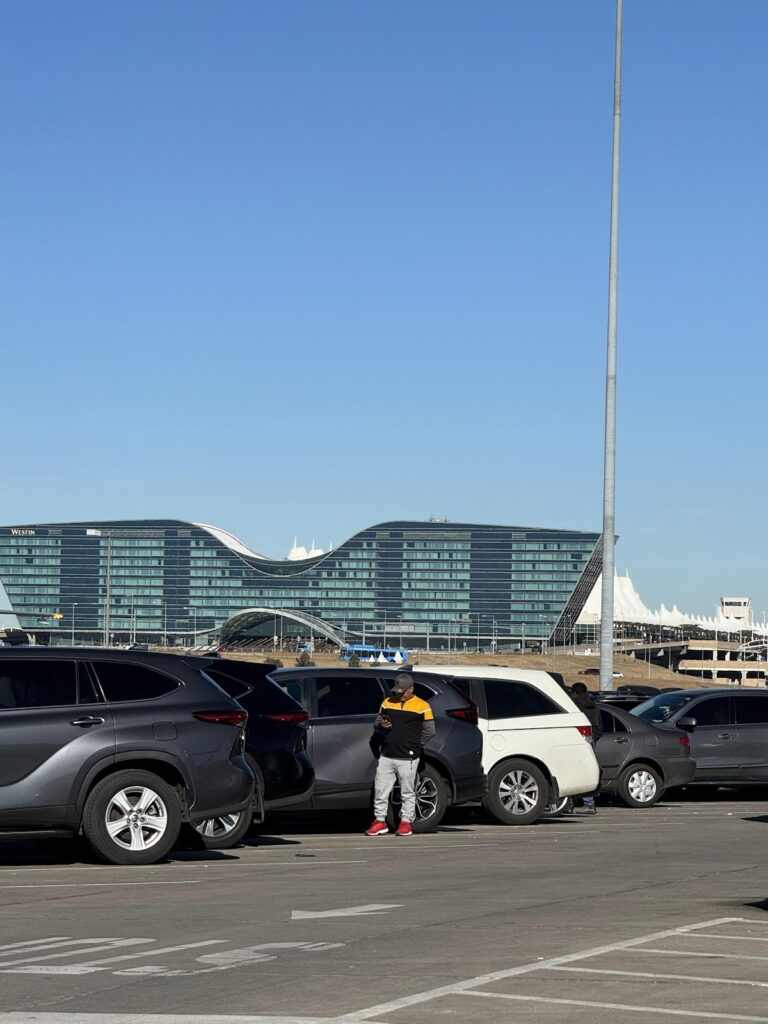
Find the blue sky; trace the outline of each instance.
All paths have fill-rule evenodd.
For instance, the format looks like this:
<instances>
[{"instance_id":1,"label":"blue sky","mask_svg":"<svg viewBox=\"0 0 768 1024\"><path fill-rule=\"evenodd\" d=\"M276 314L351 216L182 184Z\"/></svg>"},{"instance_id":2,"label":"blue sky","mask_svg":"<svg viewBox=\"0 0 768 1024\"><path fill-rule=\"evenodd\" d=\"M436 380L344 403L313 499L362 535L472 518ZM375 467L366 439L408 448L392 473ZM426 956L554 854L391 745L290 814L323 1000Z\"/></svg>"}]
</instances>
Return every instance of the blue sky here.
<instances>
[{"instance_id":1,"label":"blue sky","mask_svg":"<svg viewBox=\"0 0 768 1024\"><path fill-rule=\"evenodd\" d=\"M614 17L613 0L420 0L416 2L146 0L122 5L93 0L4 0L0 61L2 120L3 321L1 523L168 515L219 524L269 555L285 555L294 537L326 547L377 521L444 514L453 520L600 529L602 503L602 441ZM763 511L768 498L765 459L767 165L765 52L768 6L763 0L626 0L619 332L618 567L629 569L644 601L709 613L722 593L751 594L760 619L768 603Z\"/></svg>"}]
</instances>

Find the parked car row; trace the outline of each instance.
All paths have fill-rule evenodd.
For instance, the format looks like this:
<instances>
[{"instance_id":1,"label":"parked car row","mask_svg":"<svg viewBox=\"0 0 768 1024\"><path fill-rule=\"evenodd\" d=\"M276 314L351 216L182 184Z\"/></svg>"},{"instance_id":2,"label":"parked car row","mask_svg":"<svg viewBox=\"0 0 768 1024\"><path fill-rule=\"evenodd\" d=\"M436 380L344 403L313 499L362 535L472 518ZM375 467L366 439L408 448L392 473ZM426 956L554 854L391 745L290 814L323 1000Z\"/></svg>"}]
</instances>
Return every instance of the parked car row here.
<instances>
[{"instance_id":1,"label":"parked car row","mask_svg":"<svg viewBox=\"0 0 768 1024\"><path fill-rule=\"evenodd\" d=\"M370 807L376 760L370 741L374 719L400 668L283 668L212 656L181 656L134 650L9 648L0 652L0 834L47 836L83 834L100 856L116 864L148 864L164 857L183 833L209 848L231 847L273 810L364 809ZM598 701L603 733L593 748L592 725L571 699L560 678L547 672L490 666L420 666L413 670L415 693L432 706L437 732L424 749L418 772L415 832L435 829L451 806L477 801L504 824L530 824L574 796L602 788L635 807L652 806L669 787L698 782L768 782L768 692L679 691L656 694L629 712L610 701ZM396 817L399 794L395 790L391 815Z\"/></svg>"}]
</instances>

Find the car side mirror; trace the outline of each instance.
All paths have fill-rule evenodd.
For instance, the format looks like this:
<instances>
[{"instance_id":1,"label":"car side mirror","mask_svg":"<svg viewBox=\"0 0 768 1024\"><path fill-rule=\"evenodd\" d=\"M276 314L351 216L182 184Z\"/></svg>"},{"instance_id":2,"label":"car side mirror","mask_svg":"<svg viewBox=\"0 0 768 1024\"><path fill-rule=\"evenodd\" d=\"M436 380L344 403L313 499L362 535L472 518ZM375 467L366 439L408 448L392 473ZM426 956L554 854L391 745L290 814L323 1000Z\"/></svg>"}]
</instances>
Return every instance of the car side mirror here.
<instances>
[{"instance_id":1,"label":"car side mirror","mask_svg":"<svg viewBox=\"0 0 768 1024\"><path fill-rule=\"evenodd\" d=\"M679 718L676 724L677 728L687 732L692 732L696 729L697 722L696 718L689 716L684 716Z\"/></svg>"}]
</instances>

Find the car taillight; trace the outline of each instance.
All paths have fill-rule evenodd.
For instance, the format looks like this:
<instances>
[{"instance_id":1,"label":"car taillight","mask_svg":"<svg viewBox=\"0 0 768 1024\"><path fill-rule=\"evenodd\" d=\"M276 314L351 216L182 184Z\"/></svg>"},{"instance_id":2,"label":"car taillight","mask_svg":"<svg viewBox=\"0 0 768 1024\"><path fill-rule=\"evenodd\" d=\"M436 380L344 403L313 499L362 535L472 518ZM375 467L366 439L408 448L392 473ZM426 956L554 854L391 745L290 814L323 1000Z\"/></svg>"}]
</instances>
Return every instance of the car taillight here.
<instances>
[{"instance_id":1,"label":"car taillight","mask_svg":"<svg viewBox=\"0 0 768 1024\"><path fill-rule=\"evenodd\" d=\"M281 722L295 724L304 724L309 718L309 713L303 710L297 711L274 713L264 713L264 717L271 720Z\"/></svg>"},{"instance_id":2,"label":"car taillight","mask_svg":"<svg viewBox=\"0 0 768 1024\"><path fill-rule=\"evenodd\" d=\"M684 735L679 736L679 743L686 753L690 753L690 741L689 736L684 734Z\"/></svg>"},{"instance_id":3,"label":"car taillight","mask_svg":"<svg viewBox=\"0 0 768 1024\"><path fill-rule=\"evenodd\" d=\"M238 727L243 727L246 723L249 714L245 710L234 711L201 711L193 713L193 717L201 721L217 724L223 724Z\"/></svg>"},{"instance_id":4,"label":"car taillight","mask_svg":"<svg viewBox=\"0 0 768 1024\"><path fill-rule=\"evenodd\" d=\"M474 725L478 725L478 706L471 702L468 706L457 709L451 709L446 711L447 715L456 719L462 720Z\"/></svg>"},{"instance_id":5,"label":"car taillight","mask_svg":"<svg viewBox=\"0 0 768 1024\"><path fill-rule=\"evenodd\" d=\"M577 728L580 734L586 739L592 739L592 725L578 725Z\"/></svg>"}]
</instances>

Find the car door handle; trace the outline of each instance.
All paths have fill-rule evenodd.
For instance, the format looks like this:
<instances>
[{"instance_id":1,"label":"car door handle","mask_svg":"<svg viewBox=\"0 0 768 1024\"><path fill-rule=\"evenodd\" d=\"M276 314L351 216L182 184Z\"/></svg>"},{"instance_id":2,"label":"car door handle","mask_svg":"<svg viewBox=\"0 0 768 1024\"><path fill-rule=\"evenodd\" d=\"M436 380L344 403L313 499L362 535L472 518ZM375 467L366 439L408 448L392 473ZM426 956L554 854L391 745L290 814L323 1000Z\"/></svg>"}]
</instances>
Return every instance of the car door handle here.
<instances>
[{"instance_id":1,"label":"car door handle","mask_svg":"<svg viewBox=\"0 0 768 1024\"><path fill-rule=\"evenodd\" d=\"M105 720L103 718L91 716L86 716L71 721L70 724L74 726L87 727L99 724L103 724Z\"/></svg>"},{"instance_id":2,"label":"car door handle","mask_svg":"<svg viewBox=\"0 0 768 1024\"><path fill-rule=\"evenodd\" d=\"M718 739L728 740L729 739L733 739L735 738L734 734L728 733L720 733L722 734L718 734Z\"/></svg>"},{"instance_id":3,"label":"car door handle","mask_svg":"<svg viewBox=\"0 0 768 1024\"><path fill-rule=\"evenodd\" d=\"M627 743L629 742L629 738L625 737L617 737L614 742L618 744L622 744Z\"/></svg>"}]
</instances>

